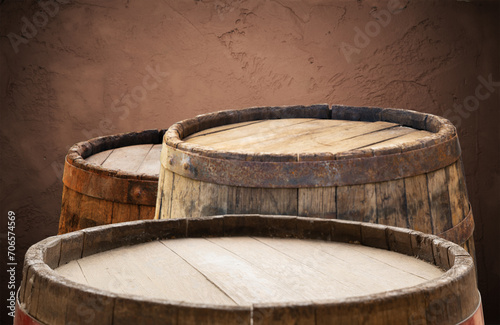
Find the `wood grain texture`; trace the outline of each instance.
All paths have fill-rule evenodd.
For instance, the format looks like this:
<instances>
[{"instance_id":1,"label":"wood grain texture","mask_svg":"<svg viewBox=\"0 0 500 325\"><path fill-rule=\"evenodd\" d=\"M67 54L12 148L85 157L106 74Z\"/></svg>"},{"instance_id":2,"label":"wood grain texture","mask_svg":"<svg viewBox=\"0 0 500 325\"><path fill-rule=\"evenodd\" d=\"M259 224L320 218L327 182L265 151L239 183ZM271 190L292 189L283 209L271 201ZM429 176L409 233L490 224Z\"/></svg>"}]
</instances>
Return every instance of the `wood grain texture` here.
<instances>
[{"instance_id":1,"label":"wood grain texture","mask_svg":"<svg viewBox=\"0 0 500 325\"><path fill-rule=\"evenodd\" d=\"M461 190L460 177L459 170L457 167L457 163L451 165L446 168L446 174L447 182L450 204L450 211L451 215L452 227L458 224L464 219L466 215L463 211L468 209L466 202L464 202L464 196Z\"/></svg>"},{"instance_id":2,"label":"wood grain texture","mask_svg":"<svg viewBox=\"0 0 500 325\"><path fill-rule=\"evenodd\" d=\"M185 142L208 147L212 149L252 153L258 153L262 152L277 153L331 152L333 153L367 147L388 141L393 145L407 141L404 135L413 134L412 139L428 136L430 132L424 131L415 132L415 129L407 127L399 127L398 124L380 121L376 122L348 121L342 120L298 119L270 120L264 120L253 123L247 123L232 124L234 127L223 126L210 129L194 134L184 139Z\"/></svg>"},{"instance_id":3,"label":"wood grain texture","mask_svg":"<svg viewBox=\"0 0 500 325\"><path fill-rule=\"evenodd\" d=\"M407 228L408 226L408 221L406 217L406 208L405 187L404 180L401 179L392 181L375 183L377 206L377 223Z\"/></svg>"},{"instance_id":4,"label":"wood grain texture","mask_svg":"<svg viewBox=\"0 0 500 325\"><path fill-rule=\"evenodd\" d=\"M409 227L413 229L427 233L433 233L433 228L430 208L429 205L429 197L427 185L427 179L426 175L417 175L419 176L410 177L405 179L405 187L407 207L407 215Z\"/></svg>"},{"instance_id":5,"label":"wood grain texture","mask_svg":"<svg viewBox=\"0 0 500 325\"><path fill-rule=\"evenodd\" d=\"M427 176L429 199L431 213L433 225L433 233L439 234L451 228L452 224L450 206L450 201L445 168L432 172L428 173Z\"/></svg>"},{"instance_id":6,"label":"wood grain texture","mask_svg":"<svg viewBox=\"0 0 500 325\"><path fill-rule=\"evenodd\" d=\"M316 188L298 188L298 214L302 216L325 218L336 218L337 214L336 199L336 187L320 187Z\"/></svg>"},{"instance_id":7,"label":"wood grain texture","mask_svg":"<svg viewBox=\"0 0 500 325\"><path fill-rule=\"evenodd\" d=\"M389 251L351 244L293 239L238 237L215 237L166 240L119 248L73 261L56 269L58 273L74 281L118 294L133 294L146 297L193 303L208 303L216 305L245 305L257 303L269 303L302 302L370 294L409 287L441 276L443 271L434 266L412 257Z\"/></svg>"},{"instance_id":8,"label":"wood grain texture","mask_svg":"<svg viewBox=\"0 0 500 325\"><path fill-rule=\"evenodd\" d=\"M337 188L337 217L340 219L375 223L377 220L377 209L376 188L376 184L367 184L363 185L341 186Z\"/></svg>"}]
</instances>

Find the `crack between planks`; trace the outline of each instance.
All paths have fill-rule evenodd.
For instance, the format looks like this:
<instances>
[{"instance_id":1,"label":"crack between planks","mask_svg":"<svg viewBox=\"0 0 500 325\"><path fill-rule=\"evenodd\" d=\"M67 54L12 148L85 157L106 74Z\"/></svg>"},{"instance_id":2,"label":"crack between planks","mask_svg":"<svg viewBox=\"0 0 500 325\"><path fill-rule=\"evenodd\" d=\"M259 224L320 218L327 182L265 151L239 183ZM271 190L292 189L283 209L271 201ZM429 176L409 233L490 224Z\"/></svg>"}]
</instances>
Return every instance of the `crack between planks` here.
<instances>
[{"instance_id":1,"label":"crack between planks","mask_svg":"<svg viewBox=\"0 0 500 325\"><path fill-rule=\"evenodd\" d=\"M207 276L192 264L183 257L166 245L163 241L159 241L162 245L180 258L189 265L201 275L210 283L215 287L222 293L232 301L234 302L236 306L241 306L240 304L235 301L232 297L221 288Z\"/></svg>"}]
</instances>

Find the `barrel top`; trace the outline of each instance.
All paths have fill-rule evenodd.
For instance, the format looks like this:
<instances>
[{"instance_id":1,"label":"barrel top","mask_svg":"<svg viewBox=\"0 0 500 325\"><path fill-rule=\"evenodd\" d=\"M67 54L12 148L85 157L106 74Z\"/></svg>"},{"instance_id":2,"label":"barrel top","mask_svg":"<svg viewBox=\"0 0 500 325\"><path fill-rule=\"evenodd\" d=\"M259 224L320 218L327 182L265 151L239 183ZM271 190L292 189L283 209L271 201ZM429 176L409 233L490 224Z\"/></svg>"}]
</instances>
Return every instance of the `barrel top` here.
<instances>
[{"instance_id":1,"label":"barrel top","mask_svg":"<svg viewBox=\"0 0 500 325\"><path fill-rule=\"evenodd\" d=\"M143 144L141 145L134 145L107 150L95 154L87 157L85 161L93 165L106 169L118 172L123 172L133 174L142 174L153 177L159 177L160 163L161 144Z\"/></svg>"},{"instance_id":2,"label":"barrel top","mask_svg":"<svg viewBox=\"0 0 500 325\"><path fill-rule=\"evenodd\" d=\"M355 324L410 324L434 311L436 303L447 302L447 313L432 314L438 324L455 324L471 315L480 303L472 258L462 247L437 237L406 229L358 222L285 216L227 215L204 218L155 220L146 220L95 227L48 238L32 246L26 254L19 297L20 306L26 313L46 324L83 323L88 318L77 310L93 310L101 324L158 323L164 323L174 320L174 324L196 323L217 324L224 323L271 324L273 320L291 319L303 323L343 322L346 314Z\"/></svg>"},{"instance_id":3,"label":"barrel top","mask_svg":"<svg viewBox=\"0 0 500 325\"><path fill-rule=\"evenodd\" d=\"M262 120L225 125L204 130L193 134L185 138L185 142L216 150L231 152L248 153L287 154L321 153L326 152L334 154L352 150L368 149L375 150L392 146L403 145L408 142L432 136L432 132L404 126L400 124L381 121L372 122L326 119L301 118L287 119Z\"/></svg>"},{"instance_id":4,"label":"barrel top","mask_svg":"<svg viewBox=\"0 0 500 325\"><path fill-rule=\"evenodd\" d=\"M68 279L91 287L105 289L116 294L132 294L145 297L192 303L207 303L217 305L249 305L257 303L302 303L319 299L326 300L367 295L414 286L443 275L444 271L435 266L413 257L385 250L355 244L309 240L254 237L241 237L189 238L157 241L120 248L82 258L57 268L56 272Z\"/></svg>"},{"instance_id":5,"label":"barrel top","mask_svg":"<svg viewBox=\"0 0 500 325\"><path fill-rule=\"evenodd\" d=\"M168 129L164 137L161 158L162 167L184 177L222 185L269 188L290 188L352 185L386 181L419 175L448 166L460 158L460 147L454 126L446 119L433 115L408 110L387 108L314 105L310 106L260 107L239 110L214 112L178 122Z\"/></svg>"},{"instance_id":6,"label":"barrel top","mask_svg":"<svg viewBox=\"0 0 500 325\"><path fill-rule=\"evenodd\" d=\"M160 166L158 162L160 155L162 138L167 130L161 130L154 129L135 132L123 133L112 135L98 137L77 143L71 147L66 156L66 167L70 169L87 172L98 175L127 179L135 179L153 181L158 181L159 170Z\"/></svg>"}]
</instances>

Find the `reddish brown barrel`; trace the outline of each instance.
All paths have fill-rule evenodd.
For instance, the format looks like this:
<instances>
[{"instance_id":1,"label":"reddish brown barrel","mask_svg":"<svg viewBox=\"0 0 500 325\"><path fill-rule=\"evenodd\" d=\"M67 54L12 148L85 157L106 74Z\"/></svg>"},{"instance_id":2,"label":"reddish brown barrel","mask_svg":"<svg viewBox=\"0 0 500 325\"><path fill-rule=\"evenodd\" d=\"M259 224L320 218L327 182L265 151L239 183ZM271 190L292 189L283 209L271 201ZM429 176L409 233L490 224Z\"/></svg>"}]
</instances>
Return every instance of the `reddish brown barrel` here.
<instances>
[{"instance_id":1,"label":"reddish brown barrel","mask_svg":"<svg viewBox=\"0 0 500 325\"><path fill-rule=\"evenodd\" d=\"M474 255L473 239L474 221L468 199L456 130L448 120L433 115L407 110L380 108L316 105L314 106L266 107L210 113L176 123L167 131L163 143L156 218L181 218L232 213L249 213L295 215L361 221L409 228L438 235L461 245Z\"/></svg>"},{"instance_id":2,"label":"reddish brown barrel","mask_svg":"<svg viewBox=\"0 0 500 325\"><path fill-rule=\"evenodd\" d=\"M59 234L98 225L142 219L153 219L156 200L161 142L165 130L147 130L147 131L127 133L101 137L76 144L70 149L66 157L63 179L64 185L62 199L62 205L59 226Z\"/></svg>"},{"instance_id":3,"label":"reddish brown barrel","mask_svg":"<svg viewBox=\"0 0 500 325\"><path fill-rule=\"evenodd\" d=\"M458 324L482 324L482 312L472 258L463 248L439 237L405 229L358 222L285 216L231 215L227 216L191 219L145 220L90 228L46 239L30 248L26 256L15 324L69 324L281 324L286 323L307 324Z\"/></svg>"}]
</instances>

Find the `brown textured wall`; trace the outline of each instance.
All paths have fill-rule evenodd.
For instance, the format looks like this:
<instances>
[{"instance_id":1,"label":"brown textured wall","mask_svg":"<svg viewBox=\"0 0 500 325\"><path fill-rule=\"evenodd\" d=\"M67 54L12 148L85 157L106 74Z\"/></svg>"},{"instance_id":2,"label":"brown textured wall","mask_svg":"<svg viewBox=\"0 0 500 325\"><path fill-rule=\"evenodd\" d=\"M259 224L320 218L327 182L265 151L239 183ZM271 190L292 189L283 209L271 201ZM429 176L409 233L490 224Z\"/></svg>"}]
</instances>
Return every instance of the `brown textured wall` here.
<instances>
[{"instance_id":1,"label":"brown textured wall","mask_svg":"<svg viewBox=\"0 0 500 325\"><path fill-rule=\"evenodd\" d=\"M45 0L40 2L7 0L0 4L0 116L2 245L1 256L6 255L5 240L7 210L16 212L17 259L21 263L24 252L31 244L56 233L60 206L62 184L60 180L65 153L71 144L95 136L151 128L164 128L179 120L212 111L262 105L329 103L405 108L447 116L457 125L462 146L468 188L475 215L479 276L486 317L489 322L500 322L499 194L500 190L499 126L500 84L478 85L500 81L499 57L500 5L497 1L319 0L158 0L138 1L122 0L96 1ZM5 318L6 310L2 304L1 315Z\"/></svg>"}]
</instances>

